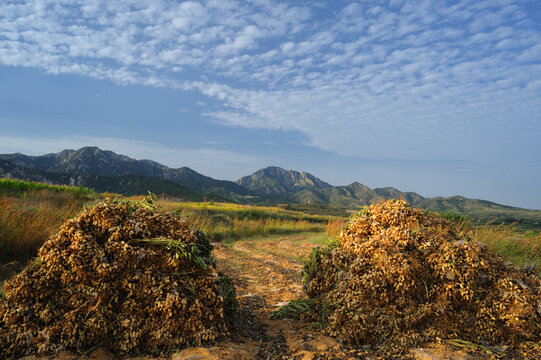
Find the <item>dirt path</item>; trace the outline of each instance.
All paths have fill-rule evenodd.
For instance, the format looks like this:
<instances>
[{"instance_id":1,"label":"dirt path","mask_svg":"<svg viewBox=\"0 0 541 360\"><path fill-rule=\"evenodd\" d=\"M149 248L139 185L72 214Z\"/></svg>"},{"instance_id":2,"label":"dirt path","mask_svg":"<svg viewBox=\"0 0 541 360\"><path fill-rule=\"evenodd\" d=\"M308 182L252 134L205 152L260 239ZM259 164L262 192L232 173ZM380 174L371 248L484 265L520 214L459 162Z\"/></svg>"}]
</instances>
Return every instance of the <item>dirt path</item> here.
<instances>
[{"instance_id":1,"label":"dirt path","mask_svg":"<svg viewBox=\"0 0 541 360\"><path fill-rule=\"evenodd\" d=\"M291 320L270 320L270 313L286 302L298 298L302 295L302 287L300 273L303 266L303 260L307 258L312 248L318 244L313 233L289 236L280 236L263 239L254 239L235 242L231 247L216 243L214 253L218 269L232 278L237 289L237 297L241 309L239 318L230 341L220 343L208 349L196 348L185 348L179 355L179 359L205 359L313 359L316 354L325 360L327 352L340 353L341 346L336 340L308 330L306 324Z\"/></svg>"}]
</instances>

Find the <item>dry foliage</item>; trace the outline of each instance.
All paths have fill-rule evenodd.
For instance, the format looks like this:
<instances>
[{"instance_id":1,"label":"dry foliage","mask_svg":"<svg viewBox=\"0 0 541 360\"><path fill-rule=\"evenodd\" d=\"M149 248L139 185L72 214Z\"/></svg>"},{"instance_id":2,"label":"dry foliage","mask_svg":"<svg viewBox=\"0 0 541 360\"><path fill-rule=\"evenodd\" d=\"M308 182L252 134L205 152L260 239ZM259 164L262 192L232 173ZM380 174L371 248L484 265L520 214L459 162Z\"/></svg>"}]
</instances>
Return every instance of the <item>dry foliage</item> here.
<instances>
[{"instance_id":1,"label":"dry foliage","mask_svg":"<svg viewBox=\"0 0 541 360\"><path fill-rule=\"evenodd\" d=\"M339 236L342 230L346 224L345 220L341 218L337 218L339 219L330 219L327 224L325 231L327 235L333 238L335 238Z\"/></svg>"},{"instance_id":2,"label":"dry foliage","mask_svg":"<svg viewBox=\"0 0 541 360\"><path fill-rule=\"evenodd\" d=\"M78 213L83 206L81 201L75 199L69 194L55 194L54 197L34 196L28 198L0 197L0 261L7 261L27 259L35 256L39 248L49 236L56 232L64 221Z\"/></svg>"},{"instance_id":3,"label":"dry foliage","mask_svg":"<svg viewBox=\"0 0 541 360\"><path fill-rule=\"evenodd\" d=\"M511 344L523 341L539 341L541 332L541 280L534 274L525 272L504 262L500 257L491 254L486 246L473 240L454 225L441 218L410 207L404 201L389 201L367 208L355 217L341 235L339 247L318 250L304 271L305 290L310 297L332 309L324 332L353 344L374 346L390 353L405 352L410 347L425 341L456 338L483 344Z\"/></svg>"},{"instance_id":4,"label":"dry foliage","mask_svg":"<svg viewBox=\"0 0 541 360\"><path fill-rule=\"evenodd\" d=\"M171 214L156 211L151 204L116 201L104 201L90 209L86 209L75 218L66 222L58 233L50 238L40 249L38 259L5 284L4 297L0 298L0 357L17 356L32 352L42 353L51 352L61 347L77 350L87 349L93 346L104 346L116 351L154 352L169 348L210 342L228 333L224 318L224 300L220 292L218 275L209 267L211 246L201 233L190 228L188 223Z\"/></svg>"}]
</instances>

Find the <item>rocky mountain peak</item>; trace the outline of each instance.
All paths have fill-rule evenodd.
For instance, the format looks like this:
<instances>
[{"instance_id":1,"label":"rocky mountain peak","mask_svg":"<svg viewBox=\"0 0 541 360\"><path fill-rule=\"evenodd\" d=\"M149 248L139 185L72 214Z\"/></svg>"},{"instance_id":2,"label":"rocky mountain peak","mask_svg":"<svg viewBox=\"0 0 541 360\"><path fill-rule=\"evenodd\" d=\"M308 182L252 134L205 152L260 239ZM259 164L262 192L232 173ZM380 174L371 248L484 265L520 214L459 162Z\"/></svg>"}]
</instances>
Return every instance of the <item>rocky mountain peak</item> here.
<instances>
[{"instance_id":1,"label":"rocky mountain peak","mask_svg":"<svg viewBox=\"0 0 541 360\"><path fill-rule=\"evenodd\" d=\"M291 170L286 170L280 167L273 166L258 170L250 175L237 180L236 183L257 193L263 195L275 197L287 197L297 192L307 189L323 189L332 187L331 185L321 180L308 172Z\"/></svg>"}]
</instances>

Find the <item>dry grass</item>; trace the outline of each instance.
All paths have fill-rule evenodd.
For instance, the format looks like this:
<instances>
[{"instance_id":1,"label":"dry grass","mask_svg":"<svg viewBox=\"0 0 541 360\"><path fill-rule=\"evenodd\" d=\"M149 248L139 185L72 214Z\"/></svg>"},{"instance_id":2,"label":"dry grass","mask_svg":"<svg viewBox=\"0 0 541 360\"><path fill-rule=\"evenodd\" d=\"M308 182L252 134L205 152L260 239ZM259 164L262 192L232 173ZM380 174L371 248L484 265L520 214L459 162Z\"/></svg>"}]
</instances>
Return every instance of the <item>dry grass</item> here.
<instances>
[{"instance_id":1,"label":"dry grass","mask_svg":"<svg viewBox=\"0 0 541 360\"><path fill-rule=\"evenodd\" d=\"M40 201L34 198L21 199L19 198L0 198L0 238L1 260L25 259L34 256L41 245L50 235L57 231L62 223L67 219L73 216L81 209L81 205L79 201L69 201L64 202L60 205L56 202L44 201Z\"/></svg>"},{"instance_id":2,"label":"dry grass","mask_svg":"<svg viewBox=\"0 0 541 360\"><path fill-rule=\"evenodd\" d=\"M16 260L22 261L34 256L44 241L58 230L63 222L77 214L91 199L78 193L50 189L33 188L7 195L3 194L0 198L0 262ZM303 214L272 207L258 207L227 204L178 203L160 202L161 207L191 221L196 227L205 232L211 241L224 241L257 236L266 236L276 234L289 234L305 232L323 232L328 218ZM115 194L100 194L112 197L119 197Z\"/></svg>"},{"instance_id":3,"label":"dry grass","mask_svg":"<svg viewBox=\"0 0 541 360\"><path fill-rule=\"evenodd\" d=\"M343 218L318 215L309 215L276 207L251 206L221 203L203 203L159 201L159 205L166 211L173 211L178 215L186 218L208 235L211 241L225 241L257 236L265 236L277 234L291 234L307 232L316 232L325 233L330 238L337 238L346 222ZM0 194L0 262L32 257L44 241L52 234L57 231L62 223L80 211L83 205L98 195L88 196L81 191L61 191L55 188L26 188L20 191ZM526 232L519 230L515 226L490 224L478 226L463 222L459 224L464 232L471 238L486 244L495 252L514 264L523 267L535 263L537 272L541 275L541 232ZM10 183L6 188L10 191L18 187ZM118 194L106 194L118 198Z\"/></svg>"},{"instance_id":4,"label":"dry grass","mask_svg":"<svg viewBox=\"0 0 541 360\"><path fill-rule=\"evenodd\" d=\"M347 224L345 220L341 218L337 218L339 219L330 219L327 224L325 231L326 233L329 237L338 238L342 230L345 226Z\"/></svg>"},{"instance_id":5,"label":"dry grass","mask_svg":"<svg viewBox=\"0 0 541 360\"><path fill-rule=\"evenodd\" d=\"M523 267L527 267L534 263L537 273L541 275L541 233L537 233L532 231L523 231L512 225L499 225L487 224L481 226L473 227L468 230L472 239L479 241L485 244L495 253L517 266Z\"/></svg>"},{"instance_id":6,"label":"dry grass","mask_svg":"<svg viewBox=\"0 0 541 360\"><path fill-rule=\"evenodd\" d=\"M205 232L212 241L220 241L244 238L256 236L263 236L275 234L287 234L307 232L320 232L324 230L324 225L311 223L305 220L286 220L269 218L267 219L259 219L255 220L234 218L235 219L228 219L224 216L220 217L216 221L217 215L210 217L196 217L193 221L196 227Z\"/></svg>"},{"instance_id":7,"label":"dry grass","mask_svg":"<svg viewBox=\"0 0 541 360\"><path fill-rule=\"evenodd\" d=\"M0 262L16 260L25 260L34 256L41 245L48 237L58 230L63 222L81 210L83 205L96 195L88 192L83 188L52 186L45 184L2 180L0 184Z\"/></svg>"},{"instance_id":8,"label":"dry grass","mask_svg":"<svg viewBox=\"0 0 541 360\"><path fill-rule=\"evenodd\" d=\"M276 207L253 206L224 203L208 203L180 202L158 201L159 205L166 210L175 212L180 216L186 218L194 223L196 227L205 232L212 241L226 241L257 236L266 236L276 234L290 234L308 232L323 232L327 223L333 218L328 216L310 215L299 212L286 210Z\"/></svg>"}]
</instances>

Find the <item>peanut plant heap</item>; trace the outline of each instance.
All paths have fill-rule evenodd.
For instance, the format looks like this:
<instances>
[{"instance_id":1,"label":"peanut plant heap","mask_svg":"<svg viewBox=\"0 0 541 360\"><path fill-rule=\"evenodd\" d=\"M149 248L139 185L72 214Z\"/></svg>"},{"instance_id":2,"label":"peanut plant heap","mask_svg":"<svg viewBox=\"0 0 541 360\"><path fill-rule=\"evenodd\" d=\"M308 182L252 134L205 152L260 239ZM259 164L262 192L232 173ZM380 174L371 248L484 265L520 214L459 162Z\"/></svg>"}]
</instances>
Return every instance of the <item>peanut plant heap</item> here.
<instances>
[{"instance_id":1,"label":"peanut plant heap","mask_svg":"<svg viewBox=\"0 0 541 360\"><path fill-rule=\"evenodd\" d=\"M172 214L158 211L152 201L148 200L140 202L107 200L81 212L76 218L67 221L58 233L50 238L40 249L38 258L20 273L5 284L4 295L0 300L0 357L18 356L30 353L49 353L61 348L82 350L97 346L106 347L114 351L157 352L168 349L210 342L228 333L225 321L224 304L218 276L212 268L211 245L199 231L190 228L190 224Z\"/></svg>"},{"instance_id":2,"label":"peanut plant heap","mask_svg":"<svg viewBox=\"0 0 541 360\"><path fill-rule=\"evenodd\" d=\"M304 289L308 296L328 313L324 316L315 313L308 316L318 320L327 334L340 338L351 344L366 345L391 353L404 352L412 346L437 339L461 339L481 344L512 344L523 341L539 341L541 336L541 281L536 275L527 273L506 263L500 258L490 253L486 246L470 239L453 225L440 217L409 207L405 202L394 200L368 207L354 217L347 228L341 233L339 243L324 250L316 249L303 272Z\"/></svg>"}]
</instances>

